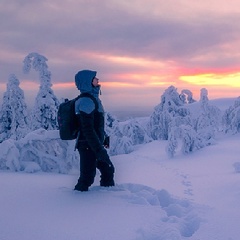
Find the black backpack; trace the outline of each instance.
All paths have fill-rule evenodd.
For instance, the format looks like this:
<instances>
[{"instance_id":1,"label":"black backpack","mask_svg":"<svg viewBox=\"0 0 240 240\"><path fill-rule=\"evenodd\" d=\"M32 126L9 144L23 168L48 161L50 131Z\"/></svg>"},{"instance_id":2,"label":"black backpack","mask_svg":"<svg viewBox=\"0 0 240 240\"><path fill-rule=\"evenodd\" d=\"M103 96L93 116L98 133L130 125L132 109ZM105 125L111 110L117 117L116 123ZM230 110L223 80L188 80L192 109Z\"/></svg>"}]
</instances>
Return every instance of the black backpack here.
<instances>
[{"instance_id":1,"label":"black backpack","mask_svg":"<svg viewBox=\"0 0 240 240\"><path fill-rule=\"evenodd\" d=\"M58 110L57 115L57 117L59 129L60 138L63 140L72 140L77 138L79 130L80 130L80 123L75 112L75 101L82 97L88 97L92 99L95 105L95 109L96 111L98 105L97 101L94 96L88 93L81 93L79 96L71 100L66 99L65 102L61 103Z\"/></svg>"}]
</instances>

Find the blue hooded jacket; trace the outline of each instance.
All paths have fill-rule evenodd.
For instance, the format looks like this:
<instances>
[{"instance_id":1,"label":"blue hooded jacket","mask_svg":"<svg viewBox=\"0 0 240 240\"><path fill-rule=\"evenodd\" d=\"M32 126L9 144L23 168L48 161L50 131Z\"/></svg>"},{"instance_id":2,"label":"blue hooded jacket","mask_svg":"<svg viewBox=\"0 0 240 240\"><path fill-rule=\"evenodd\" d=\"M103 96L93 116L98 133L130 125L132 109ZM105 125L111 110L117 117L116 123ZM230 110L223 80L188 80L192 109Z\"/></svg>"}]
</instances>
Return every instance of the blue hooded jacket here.
<instances>
[{"instance_id":1,"label":"blue hooded jacket","mask_svg":"<svg viewBox=\"0 0 240 240\"><path fill-rule=\"evenodd\" d=\"M91 84L93 79L96 75L96 71L87 70L83 70L78 72L75 76L75 82L77 87L81 93L88 93L95 97L98 103L98 110L95 109L95 105L92 99L88 97L82 97L78 99L75 103L75 111L78 116L80 123L81 121L80 128L80 134L78 140L78 147L82 148L86 148L90 147L95 153L97 157L97 155L104 151L103 145L104 135L105 135L104 128L104 113L102 105L99 96L100 87L95 87Z\"/></svg>"},{"instance_id":2,"label":"blue hooded jacket","mask_svg":"<svg viewBox=\"0 0 240 240\"><path fill-rule=\"evenodd\" d=\"M108 155L106 150L103 146L104 139L105 135L104 126L105 126L104 119L104 112L103 107L99 98L100 86L96 87L92 85L92 81L96 75L96 71L87 70L83 70L78 72L75 76L75 82L77 87L81 93L88 93L95 97L98 103L98 108L99 109L95 110L95 105L92 99L88 97L82 97L78 99L75 103L75 111L81 124L80 125L80 129L76 145L79 151L84 149L85 150L90 148L95 154L97 161L108 163L105 166L114 172L114 167L111 162ZM103 170L109 172L109 169Z\"/></svg>"},{"instance_id":3,"label":"blue hooded jacket","mask_svg":"<svg viewBox=\"0 0 240 240\"><path fill-rule=\"evenodd\" d=\"M88 70L83 70L78 72L75 76L75 83L78 90L82 93L89 93L95 97L98 103L98 111L103 113L104 111L102 104L99 98L100 89L100 85L99 87L95 87L92 85L92 81L96 76L97 72L96 71ZM75 104L75 111L77 115L78 113L79 115L80 111L90 114L95 109L95 105L93 101L89 98L85 97L78 99Z\"/></svg>"}]
</instances>

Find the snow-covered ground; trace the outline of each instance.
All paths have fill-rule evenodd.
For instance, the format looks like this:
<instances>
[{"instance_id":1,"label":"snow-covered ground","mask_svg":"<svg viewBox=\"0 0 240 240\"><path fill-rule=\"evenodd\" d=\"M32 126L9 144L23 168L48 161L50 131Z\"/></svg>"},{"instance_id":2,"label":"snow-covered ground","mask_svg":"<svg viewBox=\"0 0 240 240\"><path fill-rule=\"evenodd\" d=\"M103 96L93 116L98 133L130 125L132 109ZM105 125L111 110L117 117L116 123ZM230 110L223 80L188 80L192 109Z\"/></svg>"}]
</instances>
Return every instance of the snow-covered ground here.
<instances>
[{"instance_id":1,"label":"snow-covered ground","mask_svg":"<svg viewBox=\"0 0 240 240\"><path fill-rule=\"evenodd\" d=\"M168 158L165 151L167 141L154 141L148 144L140 145L130 154L114 156L111 158L116 168L115 180L117 185L111 188L99 188L99 173L89 192L76 192L72 190L78 178L78 173L62 174L37 172L33 173L0 171L0 178L0 240L7 240L91 240L177 240L181 239L198 240L238 240L240 236L239 222L240 216L240 175L237 168L240 161L239 135L219 138L216 144L187 155L178 154L172 159Z\"/></svg>"}]
</instances>

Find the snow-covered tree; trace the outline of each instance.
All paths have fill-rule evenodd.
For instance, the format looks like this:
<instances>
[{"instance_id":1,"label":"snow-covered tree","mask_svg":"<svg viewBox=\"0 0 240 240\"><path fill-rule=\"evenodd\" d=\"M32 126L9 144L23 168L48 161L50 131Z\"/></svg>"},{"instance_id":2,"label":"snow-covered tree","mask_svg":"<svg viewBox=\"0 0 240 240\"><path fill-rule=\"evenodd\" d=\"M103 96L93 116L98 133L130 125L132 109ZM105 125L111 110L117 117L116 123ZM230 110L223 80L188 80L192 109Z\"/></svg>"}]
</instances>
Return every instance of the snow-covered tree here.
<instances>
[{"instance_id":1,"label":"snow-covered tree","mask_svg":"<svg viewBox=\"0 0 240 240\"><path fill-rule=\"evenodd\" d=\"M168 143L166 147L166 151L169 157L173 157L176 153L176 151L178 147L179 143L178 145L178 137L179 139L181 135L180 130L180 129L181 128L173 126L175 127L172 127L170 133L169 131Z\"/></svg>"},{"instance_id":2,"label":"snow-covered tree","mask_svg":"<svg viewBox=\"0 0 240 240\"><path fill-rule=\"evenodd\" d=\"M208 108L209 103L208 94L208 90L206 88L202 88L200 91L200 100L201 106L202 108L207 110Z\"/></svg>"},{"instance_id":3,"label":"snow-covered tree","mask_svg":"<svg viewBox=\"0 0 240 240\"><path fill-rule=\"evenodd\" d=\"M6 92L4 93L2 107L1 112L0 127L1 125L0 132L0 142L6 139L11 138L17 140L25 136L29 132L28 123L28 119L27 106L25 102L23 90L19 86L20 82L14 74L11 74L8 80Z\"/></svg>"},{"instance_id":4,"label":"snow-covered tree","mask_svg":"<svg viewBox=\"0 0 240 240\"><path fill-rule=\"evenodd\" d=\"M37 53L31 53L25 57L23 69L24 73L30 73L31 67L39 73L40 85L39 91L35 100L35 105L32 112L31 117L32 117L31 121L32 125L31 126L32 130L43 128L47 130L52 130L57 129L57 112L59 105L59 101L55 95L52 89L51 77L51 73L48 69L48 66L46 62L47 58Z\"/></svg>"},{"instance_id":5,"label":"snow-covered tree","mask_svg":"<svg viewBox=\"0 0 240 240\"><path fill-rule=\"evenodd\" d=\"M174 118L171 119L169 130L169 136L168 143L166 151L170 157L174 156L179 145L179 142L181 142L181 152L185 154L192 152L198 149L202 148L215 142L215 133L219 130L221 115L221 111L217 107L209 105L208 94L207 88L201 89L200 102L199 100L200 107L198 113L193 114L187 109L181 107L177 109L178 114L176 114Z\"/></svg>"},{"instance_id":6,"label":"snow-covered tree","mask_svg":"<svg viewBox=\"0 0 240 240\"><path fill-rule=\"evenodd\" d=\"M233 106L231 106L224 112L223 119L223 123L225 130L225 132L230 132L234 134L240 132L240 97L238 97L235 101Z\"/></svg>"},{"instance_id":7,"label":"snow-covered tree","mask_svg":"<svg viewBox=\"0 0 240 240\"><path fill-rule=\"evenodd\" d=\"M193 99L193 95L191 91L187 89L183 89L181 92L180 97L180 99L185 103L191 104L192 103L197 101Z\"/></svg>"},{"instance_id":8,"label":"snow-covered tree","mask_svg":"<svg viewBox=\"0 0 240 240\"><path fill-rule=\"evenodd\" d=\"M110 155L126 154L131 152L133 151L133 147L134 145L146 143L152 140L148 135L146 130L147 120L143 119L136 119L134 118L121 122L114 117L109 113L106 113L105 118L105 129L106 133L110 136L110 152L109 150Z\"/></svg>"},{"instance_id":9,"label":"snow-covered tree","mask_svg":"<svg viewBox=\"0 0 240 240\"><path fill-rule=\"evenodd\" d=\"M126 124L124 124L123 129L122 131L124 136L126 136L131 139L131 140L134 146L135 145L146 143L150 141L152 141L151 140L147 133L146 129L144 128L143 123L141 123L136 119L131 119L127 121L126 120Z\"/></svg>"},{"instance_id":10,"label":"snow-covered tree","mask_svg":"<svg viewBox=\"0 0 240 240\"><path fill-rule=\"evenodd\" d=\"M166 140L168 139L170 125L173 118L178 118L179 121L183 119L188 114L187 110L185 110L183 106L183 102L178 93L176 88L174 86L170 86L170 87L166 89L164 93L161 97L161 101L159 105L156 106L153 113L150 117L150 120L148 126L148 131L150 132L150 136L155 140L159 139Z\"/></svg>"},{"instance_id":11,"label":"snow-covered tree","mask_svg":"<svg viewBox=\"0 0 240 240\"><path fill-rule=\"evenodd\" d=\"M133 144L130 138L126 136L124 136L121 124L117 121L115 121L114 120L113 125L110 135L110 152L109 150L110 155L127 154L133 151Z\"/></svg>"},{"instance_id":12,"label":"snow-covered tree","mask_svg":"<svg viewBox=\"0 0 240 240\"><path fill-rule=\"evenodd\" d=\"M56 130L50 130L38 129L27 134L25 137L18 140L9 139L1 143L0 144L0 169L5 170L18 171L33 172L40 171L49 172L68 173L79 169L79 154L73 150L75 142L73 141L62 141L59 137L59 132Z\"/></svg>"},{"instance_id":13,"label":"snow-covered tree","mask_svg":"<svg viewBox=\"0 0 240 240\"><path fill-rule=\"evenodd\" d=\"M201 113L197 119L195 125L195 129L200 139L205 140L205 144L207 145L211 144L211 142L214 138L216 133L219 129L220 124L221 120L221 113L220 109L215 106L210 105L209 102L208 97L208 93L207 89L203 88L204 89L201 89L200 101L201 109Z\"/></svg>"},{"instance_id":14,"label":"snow-covered tree","mask_svg":"<svg viewBox=\"0 0 240 240\"><path fill-rule=\"evenodd\" d=\"M201 138L200 139L196 132L192 127L188 125L185 125L181 127L181 131L182 145L181 150L183 154L187 154L203 147L205 147L205 145Z\"/></svg>"},{"instance_id":15,"label":"snow-covered tree","mask_svg":"<svg viewBox=\"0 0 240 240\"><path fill-rule=\"evenodd\" d=\"M202 147L201 142L197 135L196 131L189 125L180 125L182 126L170 128L172 129L171 130L169 136L168 144L166 150L167 153L169 157L173 157L176 153L179 146L182 148L180 149L183 154L187 154L196 150Z\"/></svg>"},{"instance_id":16,"label":"snow-covered tree","mask_svg":"<svg viewBox=\"0 0 240 240\"><path fill-rule=\"evenodd\" d=\"M117 118L110 113L108 112L106 112L105 115L105 130L107 135L110 135L115 121L118 122Z\"/></svg>"}]
</instances>

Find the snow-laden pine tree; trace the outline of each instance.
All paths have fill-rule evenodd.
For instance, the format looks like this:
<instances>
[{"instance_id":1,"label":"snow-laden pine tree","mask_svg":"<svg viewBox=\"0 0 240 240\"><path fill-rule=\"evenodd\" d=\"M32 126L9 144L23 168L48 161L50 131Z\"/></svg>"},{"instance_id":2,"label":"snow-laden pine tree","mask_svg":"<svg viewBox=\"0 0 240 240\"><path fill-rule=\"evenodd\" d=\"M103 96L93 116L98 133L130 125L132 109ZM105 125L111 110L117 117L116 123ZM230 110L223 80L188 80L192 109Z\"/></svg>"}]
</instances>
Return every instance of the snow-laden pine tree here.
<instances>
[{"instance_id":1,"label":"snow-laden pine tree","mask_svg":"<svg viewBox=\"0 0 240 240\"><path fill-rule=\"evenodd\" d=\"M48 130L52 130L57 129L57 112L59 105L59 101L55 95L52 89L51 77L51 73L48 69L47 58L37 53L29 53L25 58L23 62L24 63L23 68L24 73L30 73L31 67L39 73L40 85L39 91L35 100L35 104L31 116L31 129L34 130L41 128Z\"/></svg>"},{"instance_id":2,"label":"snow-laden pine tree","mask_svg":"<svg viewBox=\"0 0 240 240\"><path fill-rule=\"evenodd\" d=\"M146 128L146 121L142 120L141 121L133 118L123 122L119 122L116 117L113 117L110 113L106 113L105 118L105 129L106 133L110 136L110 155L125 154L129 153L134 150L133 149L134 145L146 143L151 141L152 139L148 136Z\"/></svg>"},{"instance_id":3,"label":"snow-laden pine tree","mask_svg":"<svg viewBox=\"0 0 240 240\"><path fill-rule=\"evenodd\" d=\"M231 106L224 112L223 119L223 123L225 131L225 132L229 132L235 134L239 132L240 132L240 97L238 97L235 101L233 106Z\"/></svg>"},{"instance_id":4,"label":"snow-laden pine tree","mask_svg":"<svg viewBox=\"0 0 240 240\"><path fill-rule=\"evenodd\" d=\"M215 106L213 106L209 104L208 93L207 89L203 88L201 90L200 97L201 113L198 117L196 121L195 128L196 131L199 139L203 140L202 141L203 146L210 145L212 141L215 137L215 133L219 130L221 119L221 113L220 109Z\"/></svg>"},{"instance_id":5,"label":"snow-laden pine tree","mask_svg":"<svg viewBox=\"0 0 240 240\"><path fill-rule=\"evenodd\" d=\"M198 148L198 140L196 136L196 133L193 127L193 121L192 116L189 110L182 107L178 109L179 114L172 118L170 125L169 130L168 144L166 148L166 151L169 157L173 157L174 156L179 146L181 148L181 152L185 154L191 152L197 148ZM178 143L180 142L181 144Z\"/></svg>"},{"instance_id":6,"label":"snow-laden pine tree","mask_svg":"<svg viewBox=\"0 0 240 240\"><path fill-rule=\"evenodd\" d=\"M20 82L14 74L11 74L8 79L7 87L6 91L3 96L3 101L1 111L0 127L1 125L0 134L0 142L1 142L9 138L17 140L25 136L29 132L28 123L29 125L28 118L27 106L25 102L23 90L19 86Z\"/></svg>"},{"instance_id":7,"label":"snow-laden pine tree","mask_svg":"<svg viewBox=\"0 0 240 240\"><path fill-rule=\"evenodd\" d=\"M169 134L168 145L167 143L166 151L169 157L173 157L176 153L177 151L178 146L182 149L180 149L183 154L187 154L202 147L197 135L196 131L193 129L191 125L181 125L177 127L172 127L170 132Z\"/></svg>"},{"instance_id":8,"label":"snow-laden pine tree","mask_svg":"<svg viewBox=\"0 0 240 240\"><path fill-rule=\"evenodd\" d=\"M193 114L185 109L179 108L185 115L183 114L172 119L170 126L169 139L167 149L168 156L173 157L175 154L180 141L181 143L181 153L187 154L196 150L202 148L215 142L215 133L219 130L221 115L221 111L217 107L209 105L208 94L207 88L201 89L200 99L199 103L192 108L196 113L195 109L199 104L200 106L199 110L197 107L197 113Z\"/></svg>"},{"instance_id":9,"label":"snow-laden pine tree","mask_svg":"<svg viewBox=\"0 0 240 240\"><path fill-rule=\"evenodd\" d=\"M131 119L125 122L126 124L123 125L122 132L124 136L126 136L131 139L131 142L135 145L146 143L151 141L151 138L148 136L146 128L145 128L143 123L138 121L137 119Z\"/></svg>"},{"instance_id":10,"label":"snow-laden pine tree","mask_svg":"<svg viewBox=\"0 0 240 240\"><path fill-rule=\"evenodd\" d=\"M109 150L110 155L127 154L133 151L133 144L131 139L123 134L123 129L122 131L123 126L117 121L114 121L110 133L110 152Z\"/></svg>"},{"instance_id":11,"label":"snow-laden pine tree","mask_svg":"<svg viewBox=\"0 0 240 240\"><path fill-rule=\"evenodd\" d=\"M173 126L172 126L170 131L169 134L168 139L168 143L166 147L166 151L168 156L170 157L174 157L174 155L175 155L179 144L178 142L178 138L182 137L181 136L181 129L179 127Z\"/></svg>"},{"instance_id":12,"label":"snow-laden pine tree","mask_svg":"<svg viewBox=\"0 0 240 240\"><path fill-rule=\"evenodd\" d=\"M148 124L148 130L150 134L151 137L155 140L161 139L162 140L167 140L168 138L169 130L171 122L174 117L180 117L180 119L183 113L185 115L183 108L183 102L178 93L176 88L173 86L169 86L165 91L161 97L161 101L159 105L157 105L154 109L154 111L150 117L150 120Z\"/></svg>"}]
</instances>

